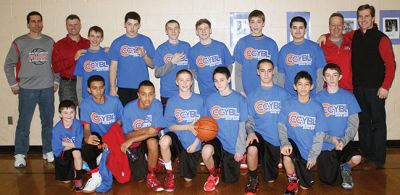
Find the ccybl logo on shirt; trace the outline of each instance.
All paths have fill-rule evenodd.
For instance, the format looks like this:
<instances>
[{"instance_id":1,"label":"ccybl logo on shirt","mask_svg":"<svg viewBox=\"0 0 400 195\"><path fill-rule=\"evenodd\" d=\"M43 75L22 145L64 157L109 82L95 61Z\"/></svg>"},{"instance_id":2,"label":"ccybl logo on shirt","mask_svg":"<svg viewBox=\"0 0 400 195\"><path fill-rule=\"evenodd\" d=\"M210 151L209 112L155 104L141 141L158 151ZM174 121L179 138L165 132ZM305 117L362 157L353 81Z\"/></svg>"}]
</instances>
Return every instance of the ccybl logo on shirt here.
<instances>
[{"instance_id":1,"label":"ccybl logo on shirt","mask_svg":"<svg viewBox=\"0 0 400 195\"><path fill-rule=\"evenodd\" d=\"M139 57L139 54L135 51L137 51L138 46L132 46L126 45L122 45L120 48L120 52L121 56L125 57L130 56L130 55L135 57Z\"/></svg>"},{"instance_id":2,"label":"ccybl logo on shirt","mask_svg":"<svg viewBox=\"0 0 400 195\"><path fill-rule=\"evenodd\" d=\"M178 122L183 122L190 123L194 121L195 121L200 118L200 115L197 110L191 110L175 109L174 112L174 114Z\"/></svg>"},{"instance_id":3,"label":"ccybl logo on shirt","mask_svg":"<svg viewBox=\"0 0 400 195\"><path fill-rule=\"evenodd\" d=\"M299 113L295 112L290 112L288 116L289 124L293 127L300 127L304 129L313 130L315 129L316 121L316 117L300 115Z\"/></svg>"},{"instance_id":4,"label":"ccybl logo on shirt","mask_svg":"<svg viewBox=\"0 0 400 195\"><path fill-rule=\"evenodd\" d=\"M75 143L76 139L76 137L70 137L72 138L64 137L62 140L62 142Z\"/></svg>"},{"instance_id":5,"label":"ccybl logo on shirt","mask_svg":"<svg viewBox=\"0 0 400 195\"><path fill-rule=\"evenodd\" d=\"M95 113L97 112L92 112L91 115L91 121L96 124L104 124L106 125L114 123L116 121L116 117L115 117L114 113L106 114L102 115Z\"/></svg>"},{"instance_id":6,"label":"ccybl logo on shirt","mask_svg":"<svg viewBox=\"0 0 400 195\"><path fill-rule=\"evenodd\" d=\"M285 60L287 65L291 66L294 65L311 65L312 63L312 59L310 55L311 54L302 54L298 55L290 53L288 55L287 53Z\"/></svg>"},{"instance_id":7,"label":"ccybl logo on shirt","mask_svg":"<svg viewBox=\"0 0 400 195\"><path fill-rule=\"evenodd\" d=\"M146 119L142 120L144 119L136 119L132 124L133 129L135 130L139 130L143 128L145 128L151 126L151 120Z\"/></svg>"},{"instance_id":8,"label":"ccybl logo on shirt","mask_svg":"<svg viewBox=\"0 0 400 195\"><path fill-rule=\"evenodd\" d=\"M210 67L220 65L222 64L222 59L218 56L220 55L213 55L211 56L198 56L196 59L196 64L197 66L202 68L208 66Z\"/></svg>"},{"instance_id":9,"label":"ccybl logo on shirt","mask_svg":"<svg viewBox=\"0 0 400 195\"><path fill-rule=\"evenodd\" d=\"M271 55L270 55L268 50L259 49L255 49L250 47L244 50L244 57L249 60L255 59L259 60L264 59L271 59Z\"/></svg>"},{"instance_id":10,"label":"ccybl logo on shirt","mask_svg":"<svg viewBox=\"0 0 400 195\"><path fill-rule=\"evenodd\" d=\"M239 120L240 118L240 114L237 110L237 108L233 108L229 107L226 108L215 105L216 106L212 106L210 112L211 116L215 119L235 120Z\"/></svg>"},{"instance_id":11,"label":"ccybl logo on shirt","mask_svg":"<svg viewBox=\"0 0 400 195\"><path fill-rule=\"evenodd\" d=\"M279 114L280 110L280 101L267 101L267 102L263 100L259 100L254 104L254 108L256 112L257 113L261 115L262 115L268 112L268 113L273 114Z\"/></svg>"},{"instance_id":12,"label":"ccybl logo on shirt","mask_svg":"<svg viewBox=\"0 0 400 195\"><path fill-rule=\"evenodd\" d=\"M330 117L328 116L341 117L348 117L348 112L347 105L345 104L336 104L322 103L323 109L324 107L325 116Z\"/></svg>"},{"instance_id":13,"label":"ccybl logo on shirt","mask_svg":"<svg viewBox=\"0 0 400 195\"><path fill-rule=\"evenodd\" d=\"M86 72L99 71L109 71L109 66L106 61L93 61L87 60L86 62L85 60L83 67L84 65L84 69Z\"/></svg>"}]
</instances>

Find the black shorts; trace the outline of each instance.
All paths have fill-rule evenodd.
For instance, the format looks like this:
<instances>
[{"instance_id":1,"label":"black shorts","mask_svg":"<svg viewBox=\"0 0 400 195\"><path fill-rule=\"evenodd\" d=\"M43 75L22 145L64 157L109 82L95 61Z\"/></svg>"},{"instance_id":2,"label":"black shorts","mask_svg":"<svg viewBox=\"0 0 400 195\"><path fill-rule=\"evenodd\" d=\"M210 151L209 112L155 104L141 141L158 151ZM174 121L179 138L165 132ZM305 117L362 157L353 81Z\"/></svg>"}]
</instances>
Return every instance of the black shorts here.
<instances>
[{"instance_id":1,"label":"black shorts","mask_svg":"<svg viewBox=\"0 0 400 195\"><path fill-rule=\"evenodd\" d=\"M360 149L354 148L354 142L350 141L343 149L342 151L336 150L334 149L330 151L322 151L317 160L317 167L319 178L321 181L327 184L332 185L338 185L342 183L342 179L340 171L340 164L348 162L353 156L359 155L361 154L359 150Z\"/></svg>"},{"instance_id":2,"label":"black shorts","mask_svg":"<svg viewBox=\"0 0 400 195\"><path fill-rule=\"evenodd\" d=\"M261 164L262 169L263 167L264 179L265 181L276 180L278 176L279 170L278 171L278 166L280 158L280 148L279 146L275 146L264 140L262 136L259 133L255 132L256 135L259 141L259 142L254 141L247 147L254 146L258 149L259 164L260 162Z\"/></svg>"},{"instance_id":3,"label":"black shorts","mask_svg":"<svg viewBox=\"0 0 400 195\"><path fill-rule=\"evenodd\" d=\"M98 167L96 159L102 153L102 149L98 148L98 146L85 143L84 139L82 142L82 156L83 160L87 163L90 169L94 169ZM102 143L102 138L99 134L95 132L91 132L92 135L96 135L100 140L100 143Z\"/></svg>"},{"instance_id":4,"label":"black shorts","mask_svg":"<svg viewBox=\"0 0 400 195\"><path fill-rule=\"evenodd\" d=\"M214 153L213 157L215 168L220 168L221 170L221 178L223 182L228 183L233 183L238 181L239 180L240 172L240 162L235 161L234 158L234 154L232 154L224 150L220 141L217 137L214 139L203 143L203 146L207 144L213 145L214 149Z\"/></svg>"},{"instance_id":5,"label":"black shorts","mask_svg":"<svg viewBox=\"0 0 400 195\"><path fill-rule=\"evenodd\" d=\"M71 149L69 150L63 151L61 155L60 156L55 158L55 174L56 180L63 181L69 181L75 179L75 174L74 159L72 153L72 152L76 150L81 151L78 149Z\"/></svg>"},{"instance_id":6,"label":"black shorts","mask_svg":"<svg viewBox=\"0 0 400 195\"><path fill-rule=\"evenodd\" d=\"M147 144L147 140L152 139L158 139L158 137L151 137L141 142L141 143L138 147L134 148L129 148L130 152L136 154L137 159L133 160L130 155L128 155L130 168L131 170L132 176L134 181L140 181L146 179L147 174L148 170L146 155L148 151Z\"/></svg>"},{"instance_id":7,"label":"black shorts","mask_svg":"<svg viewBox=\"0 0 400 195\"><path fill-rule=\"evenodd\" d=\"M118 89L117 93L120 100L123 106L124 106L131 101L136 99L138 98L137 91L138 93L138 89L126 88L124 88L118 87Z\"/></svg>"},{"instance_id":8,"label":"black shorts","mask_svg":"<svg viewBox=\"0 0 400 195\"><path fill-rule=\"evenodd\" d=\"M307 160L304 160L301 156L300 152L297 146L293 140L289 139L293 149L291 154L289 155L294 165L296 174L298 179L301 186L308 188L310 188L314 182L313 179L313 175L312 171L307 169Z\"/></svg>"},{"instance_id":9,"label":"black shorts","mask_svg":"<svg viewBox=\"0 0 400 195\"><path fill-rule=\"evenodd\" d=\"M172 159L170 160L174 161L178 156L179 160L179 166L180 174L182 177L192 179L196 174L196 169L200 152L201 151L199 151L189 154L186 150L182 145L176 134L173 132L169 132L164 135L165 136L169 136L171 139L172 143L170 147Z\"/></svg>"}]
</instances>

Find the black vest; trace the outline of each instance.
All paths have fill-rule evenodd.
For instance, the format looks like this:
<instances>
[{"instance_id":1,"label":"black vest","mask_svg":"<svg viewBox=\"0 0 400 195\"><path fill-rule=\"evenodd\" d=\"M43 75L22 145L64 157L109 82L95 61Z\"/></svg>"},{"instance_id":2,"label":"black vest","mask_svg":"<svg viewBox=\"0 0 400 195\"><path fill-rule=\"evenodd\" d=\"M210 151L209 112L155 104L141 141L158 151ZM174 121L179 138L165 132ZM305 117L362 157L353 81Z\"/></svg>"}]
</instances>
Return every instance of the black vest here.
<instances>
[{"instance_id":1,"label":"black vest","mask_svg":"<svg viewBox=\"0 0 400 195\"><path fill-rule=\"evenodd\" d=\"M380 54L379 49L379 45L381 40L383 36L386 36L375 27L371 29L367 30L365 34L362 33L360 29L355 31L352 42L352 62L353 84L355 87L360 86L365 87L378 88L382 85L384 78L385 73L385 69L384 62Z\"/></svg>"}]
</instances>

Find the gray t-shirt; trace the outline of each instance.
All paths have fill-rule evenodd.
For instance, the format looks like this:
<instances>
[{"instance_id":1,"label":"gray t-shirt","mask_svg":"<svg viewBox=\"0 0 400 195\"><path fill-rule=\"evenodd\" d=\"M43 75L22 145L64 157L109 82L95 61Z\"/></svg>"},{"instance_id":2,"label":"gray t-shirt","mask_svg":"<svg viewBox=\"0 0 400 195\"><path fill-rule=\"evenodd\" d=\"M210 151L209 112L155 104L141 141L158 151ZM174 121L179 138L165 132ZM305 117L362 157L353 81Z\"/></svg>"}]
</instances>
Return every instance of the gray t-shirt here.
<instances>
[{"instance_id":1,"label":"gray t-shirt","mask_svg":"<svg viewBox=\"0 0 400 195\"><path fill-rule=\"evenodd\" d=\"M13 86L18 83L19 87L26 89L41 89L53 87L55 82L59 82L59 76L54 74L52 70L52 52L54 41L52 38L46 35L42 35L40 39L33 39L26 34L19 37L14 40L11 46L5 61L4 69L9 85ZM17 73L18 81L15 72L15 68Z\"/></svg>"}]
</instances>

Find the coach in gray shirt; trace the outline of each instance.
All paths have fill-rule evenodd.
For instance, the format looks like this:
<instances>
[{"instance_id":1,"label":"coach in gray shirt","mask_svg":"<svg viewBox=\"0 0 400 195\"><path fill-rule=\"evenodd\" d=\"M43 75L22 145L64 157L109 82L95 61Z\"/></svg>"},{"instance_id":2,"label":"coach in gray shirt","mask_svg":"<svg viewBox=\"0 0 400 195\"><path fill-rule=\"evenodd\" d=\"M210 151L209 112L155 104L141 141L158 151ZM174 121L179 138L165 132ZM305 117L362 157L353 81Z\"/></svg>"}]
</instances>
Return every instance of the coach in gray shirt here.
<instances>
[{"instance_id":1,"label":"coach in gray shirt","mask_svg":"<svg viewBox=\"0 0 400 195\"><path fill-rule=\"evenodd\" d=\"M43 28L42 17L39 12L33 11L27 15L27 26L29 30L28 34L20 36L13 41L5 61L4 70L13 94L18 95L18 105L19 117L15 137L15 167L26 167L26 156L29 149L29 138L31 121L37 104L39 105L40 116L42 127L42 132L43 158L50 162L54 161L54 157L52 152L51 143L52 132L54 112L54 92L58 90L59 76L53 74L51 59L53 46L54 42L52 38L41 33Z\"/></svg>"}]
</instances>

